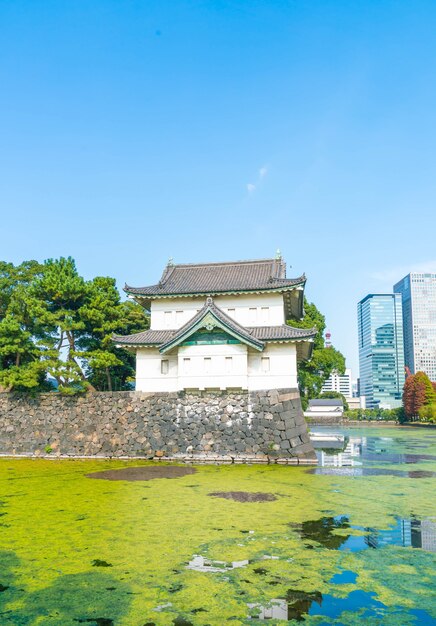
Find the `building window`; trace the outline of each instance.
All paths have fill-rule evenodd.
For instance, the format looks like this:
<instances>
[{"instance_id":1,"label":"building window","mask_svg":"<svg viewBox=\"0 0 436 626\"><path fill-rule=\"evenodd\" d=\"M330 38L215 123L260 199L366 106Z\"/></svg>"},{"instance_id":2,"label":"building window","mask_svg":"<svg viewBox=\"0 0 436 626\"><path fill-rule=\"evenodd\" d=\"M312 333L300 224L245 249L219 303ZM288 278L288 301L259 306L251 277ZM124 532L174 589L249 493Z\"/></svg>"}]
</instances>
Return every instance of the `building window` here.
<instances>
[{"instance_id":1,"label":"building window","mask_svg":"<svg viewBox=\"0 0 436 626\"><path fill-rule=\"evenodd\" d=\"M270 358L268 357L261 357L261 371L264 373L266 373L270 371Z\"/></svg>"},{"instance_id":2,"label":"building window","mask_svg":"<svg viewBox=\"0 0 436 626\"><path fill-rule=\"evenodd\" d=\"M183 317L184 311L176 311L176 326L177 328L182 325L183 321Z\"/></svg>"},{"instance_id":3,"label":"building window","mask_svg":"<svg viewBox=\"0 0 436 626\"><path fill-rule=\"evenodd\" d=\"M265 324L267 324L269 321L269 307L261 307L260 314L261 312L261 322Z\"/></svg>"},{"instance_id":4,"label":"building window","mask_svg":"<svg viewBox=\"0 0 436 626\"><path fill-rule=\"evenodd\" d=\"M164 375L168 374L169 370L169 361L168 359L165 359L161 360L161 374Z\"/></svg>"},{"instance_id":5,"label":"building window","mask_svg":"<svg viewBox=\"0 0 436 626\"><path fill-rule=\"evenodd\" d=\"M255 324L257 320L257 308L249 308L249 323L251 324Z\"/></svg>"},{"instance_id":6,"label":"building window","mask_svg":"<svg viewBox=\"0 0 436 626\"><path fill-rule=\"evenodd\" d=\"M211 357L204 357L204 372L205 374L209 374L211 370Z\"/></svg>"},{"instance_id":7,"label":"building window","mask_svg":"<svg viewBox=\"0 0 436 626\"><path fill-rule=\"evenodd\" d=\"M190 373L191 365L191 359L189 358L184 358L183 361L183 370L185 374L189 374Z\"/></svg>"},{"instance_id":8,"label":"building window","mask_svg":"<svg viewBox=\"0 0 436 626\"><path fill-rule=\"evenodd\" d=\"M225 372L228 373L232 373L233 369L233 359L230 355L230 357L225 357Z\"/></svg>"},{"instance_id":9,"label":"building window","mask_svg":"<svg viewBox=\"0 0 436 626\"><path fill-rule=\"evenodd\" d=\"M165 311L164 314L165 328L172 328L172 322L173 312L171 311Z\"/></svg>"},{"instance_id":10,"label":"building window","mask_svg":"<svg viewBox=\"0 0 436 626\"><path fill-rule=\"evenodd\" d=\"M228 314L232 317L236 316L235 315L235 308L228 308L227 311Z\"/></svg>"}]
</instances>

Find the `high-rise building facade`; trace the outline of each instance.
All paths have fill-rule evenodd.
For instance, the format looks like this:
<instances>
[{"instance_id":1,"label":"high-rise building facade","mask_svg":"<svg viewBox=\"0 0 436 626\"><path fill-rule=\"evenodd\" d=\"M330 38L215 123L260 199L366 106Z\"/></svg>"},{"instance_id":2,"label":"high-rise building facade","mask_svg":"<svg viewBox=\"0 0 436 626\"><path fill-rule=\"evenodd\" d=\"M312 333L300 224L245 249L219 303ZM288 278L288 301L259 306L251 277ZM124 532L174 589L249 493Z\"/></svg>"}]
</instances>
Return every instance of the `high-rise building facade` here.
<instances>
[{"instance_id":1,"label":"high-rise building facade","mask_svg":"<svg viewBox=\"0 0 436 626\"><path fill-rule=\"evenodd\" d=\"M360 377L360 394L366 397L366 408L395 408L401 406L402 393L405 379L404 366L403 323L401 294L369 294L358 303L358 330Z\"/></svg>"},{"instance_id":2,"label":"high-rise building facade","mask_svg":"<svg viewBox=\"0 0 436 626\"><path fill-rule=\"evenodd\" d=\"M321 392L322 393L333 391L338 392L342 394L346 397L352 397L352 389L351 370L346 368L345 374L341 375L334 371L324 383L322 387Z\"/></svg>"},{"instance_id":3,"label":"high-rise building facade","mask_svg":"<svg viewBox=\"0 0 436 626\"><path fill-rule=\"evenodd\" d=\"M405 365L410 368L411 372L424 371L432 381L436 381L436 273L410 273L395 285L393 289L395 293L400 294L402 298L405 356Z\"/></svg>"}]
</instances>

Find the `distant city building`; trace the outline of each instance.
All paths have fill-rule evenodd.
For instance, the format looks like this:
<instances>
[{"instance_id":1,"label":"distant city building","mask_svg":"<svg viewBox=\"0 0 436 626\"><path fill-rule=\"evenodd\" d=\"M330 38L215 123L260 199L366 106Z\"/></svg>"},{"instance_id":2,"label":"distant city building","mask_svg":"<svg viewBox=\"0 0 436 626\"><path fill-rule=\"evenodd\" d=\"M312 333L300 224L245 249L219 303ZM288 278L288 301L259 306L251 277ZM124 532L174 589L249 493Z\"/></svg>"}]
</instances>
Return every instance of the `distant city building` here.
<instances>
[{"instance_id":1,"label":"distant city building","mask_svg":"<svg viewBox=\"0 0 436 626\"><path fill-rule=\"evenodd\" d=\"M341 399L311 399L307 409L304 413L305 416L311 418L323 418L342 417L344 409L343 402Z\"/></svg>"},{"instance_id":2,"label":"distant city building","mask_svg":"<svg viewBox=\"0 0 436 626\"><path fill-rule=\"evenodd\" d=\"M354 396L350 398L346 398L349 410L361 409L365 409L366 407L366 400L365 396Z\"/></svg>"},{"instance_id":3,"label":"distant city building","mask_svg":"<svg viewBox=\"0 0 436 626\"><path fill-rule=\"evenodd\" d=\"M366 408L395 408L401 406L402 391L405 379L404 368L403 325L401 294L369 294L358 303L358 331L360 375L360 394L366 397Z\"/></svg>"},{"instance_id":4,"label":"distant city building","mask_svg":"<svg viewBox=\"0 0 436 626\"><path fill-rule=\"evenodd\" d=\"M405 365L409 367L412 373L419 371L424 371L432 381L436 381L436 273L410 273L395 285L393 289L395 293L401 294L402 299L404 334Z\"/></svg>"},{"instance_id":5,"label":"distant city building","mask_svg":"<svg viewBox=\"0 0 436 626\"><path fill-rule=\"evenodd\" d=\"M347 398L352 397L352 389L351 370L346 368L345 374L341 375L334 371L324 383L321 389L321 393L333 391L338 392L342 394Z\"/></svg>"}]
</instances>

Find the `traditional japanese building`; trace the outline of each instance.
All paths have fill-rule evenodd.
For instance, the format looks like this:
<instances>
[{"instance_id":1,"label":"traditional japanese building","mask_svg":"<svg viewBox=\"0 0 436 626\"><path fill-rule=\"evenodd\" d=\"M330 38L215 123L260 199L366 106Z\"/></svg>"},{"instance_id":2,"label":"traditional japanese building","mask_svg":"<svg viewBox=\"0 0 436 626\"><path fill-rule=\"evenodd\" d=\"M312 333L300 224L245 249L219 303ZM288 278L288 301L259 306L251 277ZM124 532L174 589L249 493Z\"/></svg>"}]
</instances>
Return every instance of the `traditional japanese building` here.
<instances>
[{"instance_id":1,"label":"traditional japanese building","mask_svg":"<svg viewBox=\"0 0 436 626\"><path fill-rule=\"evenodd\" d=\"M297 362L310 358L316 329L295 328L285 322L302 318L305 277L287 278L285 263L279 254L275 259L201 264L178 264L168 263L158 284L146 287L125 287L126 293L150 312L150 329L133 335L113 337L117 345L136 352L136 391L167 392L188 389L236 389L253 390L297 388Z\"/></svg>"}]
</instances>

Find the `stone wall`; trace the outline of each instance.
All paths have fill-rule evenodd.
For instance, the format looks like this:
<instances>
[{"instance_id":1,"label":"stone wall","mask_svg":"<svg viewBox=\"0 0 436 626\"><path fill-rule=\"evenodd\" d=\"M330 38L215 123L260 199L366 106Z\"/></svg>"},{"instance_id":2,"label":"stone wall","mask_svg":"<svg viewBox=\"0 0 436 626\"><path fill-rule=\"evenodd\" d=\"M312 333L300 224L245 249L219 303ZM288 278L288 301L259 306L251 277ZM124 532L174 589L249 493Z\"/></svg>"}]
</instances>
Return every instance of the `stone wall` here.
<instances>
[{"instance_id":1,"label":"stone wall","mask_svg":"<svg viewBox=\"0 0 436 626\"><path fill-rule=\"evenodd\" d=\"M248 392L210 391L163 393L119 392L99 392L77 397L64 397L57 393L33 395L0 393L0 454L7 455L55 456L126 457L216 462L253 462L314 463L316 458L308 433L301 406L298 389Z\"/></svg>"}]
</instances>

